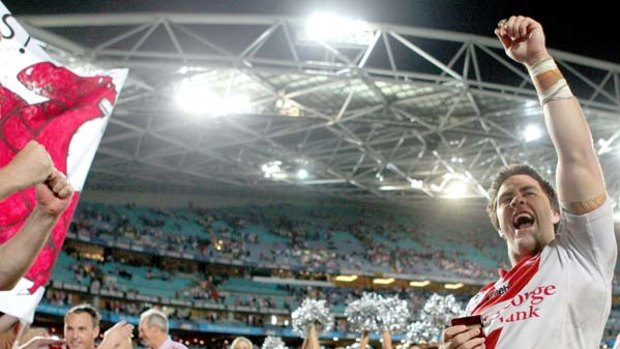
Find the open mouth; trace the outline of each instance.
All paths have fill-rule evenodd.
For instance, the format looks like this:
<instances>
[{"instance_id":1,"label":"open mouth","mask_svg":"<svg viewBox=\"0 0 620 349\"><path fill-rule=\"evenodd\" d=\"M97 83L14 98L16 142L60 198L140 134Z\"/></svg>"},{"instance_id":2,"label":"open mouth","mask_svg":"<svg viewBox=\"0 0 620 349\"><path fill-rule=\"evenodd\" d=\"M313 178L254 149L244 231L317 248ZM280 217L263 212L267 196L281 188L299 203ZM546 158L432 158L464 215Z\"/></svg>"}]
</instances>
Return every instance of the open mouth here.
<instances>
[{"instance_id":1,"label":"open mouth","mask_svg":"<svg viewBox=\"0 0 620 349\"><path fill-rule=\"evenodd\" d=\"M525 212L523 212L516 214L513 218L512 223L514 228L518 230L525 229L530 227L534 224L535 220L533 216L529 213Z\"/></svg>"}]
</instances>

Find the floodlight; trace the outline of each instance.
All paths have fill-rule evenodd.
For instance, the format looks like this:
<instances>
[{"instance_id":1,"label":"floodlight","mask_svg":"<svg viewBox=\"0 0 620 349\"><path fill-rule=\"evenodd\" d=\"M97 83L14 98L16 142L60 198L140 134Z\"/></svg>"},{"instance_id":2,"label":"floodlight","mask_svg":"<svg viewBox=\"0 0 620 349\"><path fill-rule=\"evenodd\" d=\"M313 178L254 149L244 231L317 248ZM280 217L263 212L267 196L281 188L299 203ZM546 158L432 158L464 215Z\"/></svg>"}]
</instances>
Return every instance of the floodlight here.
<instances>
[{"instance_id":1,"label":"floodlight","mask_svg":"<svg viewBox=\"0 0 620 349\"><path fill-rule=\"evenodd\" d=\"M467 192L469 187L467 183L460 179L455 178L448 183L445 189L446 196L450 198L460 198L464 197Z\"/></svg>"},{"instance_id":2,"label":"floodlight","mask_svg":"<svg viewBox=\"0 0 620 349\"><path fill-rule=\"evenodd\" d=\"M308 174L307 170L303 169L299 169L297 173L297 177L302 180L307 179L309 174Z\"/></svg>"},{"instance_id":3,"label":"floodlight","mask_svg":"<svg viewBox=\"0 0 620 349\"><path fill-rule=\"evenodd\" d=\"M451 290L459 289L465 286L464 285L463 283L446 283L445 285L444 283L444 288L447 289L453 289Z\"/></svg>"},{"instance_id":4,"label":"floodlight","mask_svg":"<svg viewBox=\"0 0 620 349\"><path fill-rule=\"evenodd\" d=\"M326 13L314 13L306 22L304 35L312 40L326 42L336 44L342 44L368 46L372 41L374 34L367 22L360 20L355 20L334 14Z\"/></svg>"},{"instance_id":5,"label":"floodlight","mask_svg":"<svg viewBox=\"0 0 620 349\"><path fill-rule=\"evenodd\" d=\"M186 112L193 114L203 114L215 116L248 112L251 110L250 99L247 95L239 93L229 94L221 93L217 93L213 91L207 78L202 74L189 78L183 79L175 88L175 100L179 107Z\"/></svg>"},{"instance_id":6,"label":"floodlight","mask_svg":"<svg viewBox=\"0 0 620 349\"><path fill-rule=\"evenodd\" d=\"M394 278L374 278L372 282L373 284L386 285L392 284L395 280Z\"/></svg>"},{"instance_id":7,"label":"floodlight","mask_svg":"<svg viewBox=\"0 0 620 349\"><path fill-rule=\"evenodd\" d=\"M335 281L344 282L352 282L356 280L357 280L358 276L356 275L339 275L335 277Z\"/></svg>"},{"instance_id":8,"label":"floodlight","mask_svg":"<svg viewBox=\"0 0 620 349\"><path fill-rule=\"evenodd\" d=\"M530 124L524 129L523 134L525 142L530 142L540 138L542 136L542 132L539 126L534 124Z\"/></svg>"},{"instance_id":9,"label":"floodlight","mask_svg":"<svg viewBox=\"0 0 620 349\"><path fill-rule=\"evenodd\" d=\"M428 280L424 280L426 281L410 281L409 285L413 287L426 287L426 286L430 285L431 282Z\"/></svg>"}]
</instances>

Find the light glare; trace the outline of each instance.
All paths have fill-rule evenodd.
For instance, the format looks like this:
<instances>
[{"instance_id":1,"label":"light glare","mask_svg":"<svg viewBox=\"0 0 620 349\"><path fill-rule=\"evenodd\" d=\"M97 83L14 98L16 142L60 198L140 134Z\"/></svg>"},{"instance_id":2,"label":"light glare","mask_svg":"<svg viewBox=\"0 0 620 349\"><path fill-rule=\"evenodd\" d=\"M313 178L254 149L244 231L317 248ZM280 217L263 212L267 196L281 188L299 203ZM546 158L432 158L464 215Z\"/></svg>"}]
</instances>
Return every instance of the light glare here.
<instances>
[{"instance_id":1,"label":"light glare","mask_svg":"<svg viewBox=\"0 0 620 349\"><path fill-rule=\"evenodd\" d=\"M300 169L299 171L298 169L297 176L298 178L303 180L304 179L308 178L308 172L304 169Z\"/></svg>"},{"instance_id":2,"label":"light glare","mask_svg":"<svg viewBox=\"0 0 620 349\"><path fill-rule=\"evenodd\" d=\"M177 87L175 93L175 101L180 108L187 113L196 114L205 114L213 116L219 116L231 114L248 112L251 110L250 99L246 94L221 95L213 92L208 86L208 82L204 81L195 77L195 79L190 78L186 78L181 81Z\"/></svg>"},{"instance_id":3,"label":"light glare","mask_svg":"<svg viewBox=\"0 0 620 349\"><path fill-rule=\"evenodd\" d=\"M523 137L524 135L525 142L530 142L538 139L542 136L542 132L540 128L537 125L531 124L526 127L526 128L523 132Z\"/></svg>"},{"instance_id":4,"label":"light glare","mask_svg":"<svg viewBox=\"0 0 620 349\"><path fill-rule=\"evenodd\" d=\"M448 185L445 190L446 192L446 196L450 198L460 198L464 197L467 191L468 187L467 183L463 182L464 181L457 179L453 179Z\"/></svg>"},{"instance_id":5,"label":"light glare","mask_svg":"<svg viewBox=\"0 0 620 349\"><path fill-rule=\"evenodd\" d=\"M330 13L315 13L306 22L305 30L308 37L314 40L336 43L359 45L368 45L372 38L373 32L367 22L360 20L356 20Z\"/></svg>"}]
</instances>

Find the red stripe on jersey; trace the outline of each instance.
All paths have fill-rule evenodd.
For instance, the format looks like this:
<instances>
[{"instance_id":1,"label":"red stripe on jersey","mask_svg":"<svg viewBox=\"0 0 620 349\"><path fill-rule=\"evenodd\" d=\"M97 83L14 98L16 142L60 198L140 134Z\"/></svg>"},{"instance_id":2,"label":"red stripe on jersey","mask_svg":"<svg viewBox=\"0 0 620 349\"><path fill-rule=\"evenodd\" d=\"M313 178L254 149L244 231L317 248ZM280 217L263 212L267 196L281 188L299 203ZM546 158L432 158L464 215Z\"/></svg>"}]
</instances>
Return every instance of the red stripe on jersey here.
<instances>
[{"instance_id":1,"label":"red stripe on jersey","mask_svg":"<svg viewBox=\"0 0 620 349\"><path fill-rule=\"evenodd\" d=\"M507 285L507 290L501 294L497 293L493 283L482 288L480 292L484 294L482 299L475 307L472 311L472 315L478 315L484 312L485 310L494 305L513 298L524 288L538 271L540 262L540 253L528 258L524 258L515 266L509 271L501 275L505 285Z\"/></svg>"},{"instance_id":2,"label":"red stripe on jersey","mask_svg":"<svg viewBox=\"0 0 620 349\"><path fill-rule=\"evenodd\" d=\"M500 328L493 331L486 336L485 344L485 348L488 349L495 349L503 328Z\"/></svg>"}]
</instances>

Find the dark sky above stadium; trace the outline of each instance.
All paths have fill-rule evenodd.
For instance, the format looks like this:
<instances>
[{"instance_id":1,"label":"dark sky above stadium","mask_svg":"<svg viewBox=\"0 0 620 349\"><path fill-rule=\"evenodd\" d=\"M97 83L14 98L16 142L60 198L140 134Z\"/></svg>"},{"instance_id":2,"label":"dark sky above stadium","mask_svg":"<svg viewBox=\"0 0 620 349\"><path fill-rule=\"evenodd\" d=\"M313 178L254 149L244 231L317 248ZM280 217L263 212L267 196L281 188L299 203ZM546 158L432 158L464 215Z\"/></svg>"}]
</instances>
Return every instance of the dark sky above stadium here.
<instances>
[{"instance_id":1,"label":"dark sky above stadium","mask_svg":"<svg viewBox=\"0 0 620 349\"><path fill-rule=\"evenodd\" d=\"M468 0L294 0L1 0L15 15L36 14L145 12L146 11L208 13L248 13L305 16L316 11L334 10L343 15L375 22L381 22L469 33L492 37L492 31L499 19L514 14L530 15L542 23L547 33L549 47L585 56L613 62L620 63L620 30L617 25L620 21L620 12L613 10L614 1L598 1L576 2L577 6L564 2L534 1Z\"/></svg>"}]
</instances>

